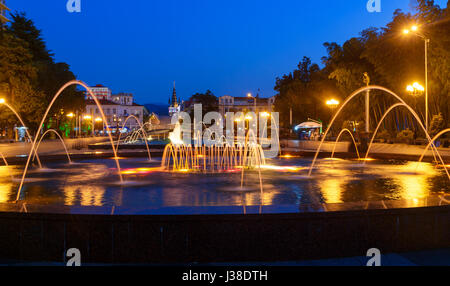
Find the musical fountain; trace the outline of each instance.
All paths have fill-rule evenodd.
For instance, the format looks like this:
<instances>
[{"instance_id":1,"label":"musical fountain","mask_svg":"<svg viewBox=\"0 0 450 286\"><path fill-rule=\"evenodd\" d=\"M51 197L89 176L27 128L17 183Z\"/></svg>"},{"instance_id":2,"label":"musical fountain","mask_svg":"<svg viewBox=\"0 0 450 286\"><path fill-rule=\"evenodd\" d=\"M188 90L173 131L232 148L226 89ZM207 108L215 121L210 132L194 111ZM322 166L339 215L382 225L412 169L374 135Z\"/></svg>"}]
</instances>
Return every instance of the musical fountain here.
<instances>
[{"instance_id":1,"label":"musical fountain","mask_svg":"<svg viewBox=\"0 0 450 286\"><path fill-rule=\"evenodd\" d=\"M231 142L222 136L217 142L211 145L200 144L196 141L184 142L181 137L182 131L178 123L169 137L170 141L161 151L154 148L143 124L123 140L114 140L106 125L110 149L110 158L86 157L74 160L59 134L53 130L42 131L47 116L54 102L68 86L77 85L84 87L94 100L105 123L106 118L99 102L86 84L80 81L71 81L64 85L57 93L48 107L23 165L8 165L8 154L0 153L4 166L0 167L0 173L10 176L0 176L0 209L14 209L20 207L17 212L54 213L121 215L163 215L286 214L300 214L304 212L328 212L333 209L368 211L372 208L377 209L409 208L448 205L449 185L450 176L445 162L434 142L450 130L444 130L431 139L415 111L393 92L380 86L371 86L360 89L351 94L336 112L313 157L285 155L270 159L265 157L265 144L258 144L258 136L251 130L245 134L244 142ZM350 101L367 90L381 90L400 101L388 109L380 121L372 137L364 158L360 156L357 143L351 131L343 128L335 141L331 158L318 158L330 130L343 109ZM394 108L405 108L411 113L425 133L429 143L418 161L376 160L369 158L377 134L382 123ZM44 155L39 158L39 148L45 135L51 132L57 134L64 148L69 164L65 161L47 162ZM336 146L345 133L349 134L355 147L357 159L337 159ZM141 157L127 157L127 151L118 151L128 144L144 144L146 151ZM427 153L434 159L431 163L423 162ZM39 161L37 168L32 168L31 164L35 159ZM160 153L160 157L150 155Z\"/></svg>"},{"instance_id":2,"label":"musical fountain","mask_svg":"<svg viewBox=\"0 0 450 286\"><path fill-rule=\"evenodd\" d=\"M189 185L198 186L197 181L202 183L207 179L208 185L203 187L205 195L184 193L182 197L201 196L188 201L183 200L174 204L189 206L193 204L218 205L230 205L230 196L237 196L231 205L242 205L242 192L253 198L246 200L259 205L273 205L278 200L294 205L313 202L343 202L355 200L381 200L395 197L399 199L410 197L404 186L402 181L398 182L393 178L398 170L394 170L383 175L378 173L379 166L386 166L384 161L367 163L372 146L380 127L387 116L396 108L406 108L416 119L420 127L425 130L417 114L398 96L385 88L377 86L369 86L356 91L348 98L335 114L311 163L308 158L291 158L287 156L281 156L277 159L265 159L263 146L257 143L258 137L251 129L246 135L244 142L229 142L223 135L218 142L210 146L185 143L181 137L181 128L178 123L169 135L170 143L165 146L160 160L151 159L151 139L144 126L133 114L124 121L123 126L131 119L139 123L139 129L134 131L123 140L120 133L118 140L114 141L109 131L109 143L112 151L111 156L116 166L115 171L107 160L87 160L79 162L85 168L91 163L97 168L100 164L105 172L100 173L107 177L89 176L101 181L90 183L103 190L105 205L124 204L111 199L118 192L122 193L128 188L138 188L132 184L124 184L128 181L140 181L139 189L150 196L156 188L160 199L159 206L174 205L170 192L174 188L165 186L167 182L173 182L174 174L185 175L176 179L184 187L177 191L179 197ZM69 151L58 132L50 129L34 138L16 194L16 200L9 199L5 202L22 201L35 201L33 191L37 187L48 188L47 184L64 186L51 188L51 192L58 192L62 199L56 201L63 202L67 185L63 180L70 180L78 175L77 170L80 166L73 165ZM354 98L365 91L372 90L381 90L401 101L388 109L381 119L372 137L364 158L360 156L357 143L351 131L347 129L342 129L336 139L331 155L332 166L327 158L319 162L318 157L330 129L344 107ZM422 182L432 179L441 182L445 175L450 179L446 164L433 142L450 130L444 130L433 138L426 134L429 143L422 156L418 159L415 170L408 180L413 181L415 177L422 177ZM53 163L55 172L45 172L38 154L39 148L47 133L54 133L63 145L69 164L61 169L58 163ZM345 133L350 135L355 148L358 161L335 159L335 153L337 144ZM374 192L377 196L361 198L353 194L329 196L328 192L345 193L345 189L352 189L354 184L373 185L375 181L384 183ZM119 159L118 152L122 146L139 143L146 147L148 162L143 161L139 158ZM37 134L41 134L41 129L54 102L66 87L79 84L89 92L98 106L104 121L105 116L101 107L87 85L79 81L70 81L60 89L49 106ZM441 183L420 186L419 198L424 198L431 194L448 194L448 187ZM432 150L433 159L439 160L439 169L430 164L422 162L428 148ZM398 162L394 169L401 167L406 174L411 171L408 163ZM38 180L36 184L25 185L27 174ZM29 166L36 159L40 167L29 174ZM20 166L5 166L17 175L20 170ZM23 126L25 125L17 112L9 105L2 103L12 110ZM218 199L210 201L208 195L213 195ZM392 189L397 190L398 196L392 196ZM235 194L226 193L222 190L234 190ZM340 180L334 177L343 175L348 177ZM335 190L323 188L334 184ZM247 176L250 186L244 187ZM7 155L1 158L7 165ZM112 176L118 176L120 181L113 180ZM138 199L139 203L146 204L145 200ZM419 169L428 171L422 173L415 171ZM386 185L386 180L390 180L390 185ZM14 189L10 189L10 194L14 194ZM127 167L122 171L121 164ZM313 170L319 173L313 176ZM106 193L106 189L115 190ZM312 196L306 200L305 195ZM346 197L352 199L336 199ZM45 202L45 196L40 198ZM21 196L24 188L25 195Z\"/></svg>"}]
</instances>

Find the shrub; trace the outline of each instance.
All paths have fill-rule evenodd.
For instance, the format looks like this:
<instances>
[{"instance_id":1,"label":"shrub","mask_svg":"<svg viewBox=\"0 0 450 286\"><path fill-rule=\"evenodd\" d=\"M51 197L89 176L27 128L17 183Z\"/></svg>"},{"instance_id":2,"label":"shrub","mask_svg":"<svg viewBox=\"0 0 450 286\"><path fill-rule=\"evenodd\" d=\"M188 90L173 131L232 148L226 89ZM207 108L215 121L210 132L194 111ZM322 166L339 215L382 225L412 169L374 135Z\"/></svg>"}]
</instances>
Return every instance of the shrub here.
<instances>
[{"instance_id":1,"label":"shrub","mask_svg":"<svg viewBox=\"0 0 450 286\"><path fill-rule=\"evenodd\" d=\"M400 142L404 143L409 144L413 141L414 137L414 132L408 129L402 131L397 134L397 138Z\"/></svg>"},{"instance_id":2,"label":"shrub","mask_svg":"<svg viewBox=\"0 0 450 286\"><path fill-rule=\"evenodd\" d=\"M444 119L441 112L437 115L434 115L430 123L429 129L429 133L431 137L433 137L438 134L441 130L443 130L445 126Z\"/></svg>"},{"instance_id":3,"label":"shrub","mask_svg":"<svg viewBox=\"0 0 450 286\"><path fill-rule=\"evenodd\" d=\"M378 139L382 139L384 142L388 142L391 138L392 137L390 133L385 129L383 130L378 133L376 138Z\"/></svg>"}]
</instances>

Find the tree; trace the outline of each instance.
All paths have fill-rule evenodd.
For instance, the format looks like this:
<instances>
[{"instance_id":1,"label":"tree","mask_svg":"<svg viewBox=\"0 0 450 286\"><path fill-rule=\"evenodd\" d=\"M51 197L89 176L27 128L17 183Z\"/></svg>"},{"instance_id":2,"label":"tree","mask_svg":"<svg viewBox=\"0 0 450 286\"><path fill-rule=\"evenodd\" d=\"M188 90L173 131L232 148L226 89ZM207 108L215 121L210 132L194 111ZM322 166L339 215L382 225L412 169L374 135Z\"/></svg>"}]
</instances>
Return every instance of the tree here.
<instances>
[{"instance_id":1,"label":"tree","mask_svg":"<svg viewBox=\"0 0 450 286\"><path fill-rule=\"evenodd\" d=\"M188 102L189 102L190 107L196 104L202 104L202 110L203 114L208 114L206 113L211 112L218 111L218 98L209 90L208 90L204 93L197 93L191 96L191 97ZM193 114L189 115L193 118Z\"/></svg>"},{"instance_id":2,"label":"tree","mask_svg":"<svg viewBox=\"0 0 450 286\"><path fill-rule=\"evenodd\" d=\"M325 103L329 96L340 98L339 93L335 85L319 67L318 65L311 62L310 58L304 57L295 70L289 74L277 79L275 89L278 93L275 103L275 110L280 113L280 126L286 129L291 127L289 125L290 113L290 109L292 109L294 123L300 123L306 121L310 118L318 120L324 120L329 118L329 110L326 109Z\"/></svg>"},{"instance_id":3,"label":"tree","mask_svg":"<svg viewBox=\"0 0 450 286\"><path fill-rule=\"evenodd\" d=\"M406 93L406 86L418 81L424 85L425 70L424 65L424 41L420 37L403 35L403 30L415 23L420 25L420 32L426 35L431 41L428 55L429 63L429 107L431 116L441 113L445 123L449 122L450 114L450 56L450 8L442 9L431 0L416 0L416 11L414 15L404 13L399 10L395 11L393 20L383 28L370 28L361 32L360 36L349 39L342 46L336 43L324 43L328 55L321 59L324 67L321 69L307 58L303 59L295 71L276 79L276 84L274 88L277 92L276 108L280 113L280 126L287 127L289 120L289 109L292 108L295 122L312 118L327 118L325 111L320 109L323 98L331 96L344 99L354 91L364 86L363 74L367 72L371 79L371 84L384 86L393 91L417 111L422 121L424 121L424 96L415 97ZM397 108L385 119L383 127L389 132L409 129L423 133L412 114L405 108ZM389 107L399 101L384 92L372 90L370 110L372 129ZM364 121L364 98L362 94L349 103L341 112L338 120ZM342 126L338 121L335 126Z\"/></svg>"},{"instance_id":4,"label":"tree","mask_svg":"<svg viewBox=\"0 0 450 286\"><path fill-rule=\"evenodd\" d=\"M41 119L40 116L44 111L43 93L35 89L33 85L37 78L37 70L33 63L33 58L28 48L28 44L24 41L15 37L6 31L2 36L2 40L0 43L0 93L5 96L6 101L19 113L29 128L35 128ZM10 127L12 123L17 121L11 114L2 112L0 118L7 121Z\"/></svg>"},{"instance_id":5,"label":"tree","mask_svg":"<svg viewBox=\"0 0 450 286\"><path fill-rule=\"evenodd\" d=\"M44 40L43 40L41 31L37 29L33 22L26 18L25 14L17 12L11 15L12 19L8 32L18 39L20 39L27 43L28 49L32 56L32 62L36 72L36 76L33 80L32 84L37 91L43 95L42 101L46 107L51 101L59 89L67 82L76 79L75 75L71 72L68 64L64 63L56 63L53 58L54 55L49 51ZM85 104L83 92L77 90L76 86L71 86L65 90L55 103L49 115L56 117L61 116L61 110L69 112L81 111L84 110ZM59 122L58 118L54 118L56 122Z\"/></svg>"}]
</instances>

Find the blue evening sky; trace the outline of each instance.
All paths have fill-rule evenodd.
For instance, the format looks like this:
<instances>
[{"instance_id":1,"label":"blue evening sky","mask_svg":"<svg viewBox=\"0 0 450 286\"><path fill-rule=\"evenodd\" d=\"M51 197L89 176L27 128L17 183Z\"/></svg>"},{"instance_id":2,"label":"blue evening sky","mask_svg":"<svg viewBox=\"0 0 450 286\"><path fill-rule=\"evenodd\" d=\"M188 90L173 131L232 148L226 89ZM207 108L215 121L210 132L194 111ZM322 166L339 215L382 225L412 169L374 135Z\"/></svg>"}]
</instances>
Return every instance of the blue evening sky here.
<instances>
[{"instance_id":1,"label":"blue evening sky","mask_svg":"<svg viewBox=\"0 0 450 286\"><path fill-rule=\"evenodd\" d=\"M131 92L135 94L139 103L167 103L175 79L178 95L185 100L192 94L210 89L218 96L226 95L242 96L249 92L256 93L259 87L263 97L276 94L273 89L276 77L292 71L303 56L310 56L317 64L325 53L323 42L343 42L366 28L385 26L392 18L393 12L398 8L409 12L412 8L410 0L381 0L382 13L368 13L366 9L367 0L167 0L81 0L82 13L67 13L66 8L67 0L7 0L7 5L14 11L24 11L42 31L49 48L55 53L56 60L67 62L78 78L91 85L100 83L110 87L115 92ZM447 0L437 0L441 7L445 7Z\"/></svg>"}]
</instances>

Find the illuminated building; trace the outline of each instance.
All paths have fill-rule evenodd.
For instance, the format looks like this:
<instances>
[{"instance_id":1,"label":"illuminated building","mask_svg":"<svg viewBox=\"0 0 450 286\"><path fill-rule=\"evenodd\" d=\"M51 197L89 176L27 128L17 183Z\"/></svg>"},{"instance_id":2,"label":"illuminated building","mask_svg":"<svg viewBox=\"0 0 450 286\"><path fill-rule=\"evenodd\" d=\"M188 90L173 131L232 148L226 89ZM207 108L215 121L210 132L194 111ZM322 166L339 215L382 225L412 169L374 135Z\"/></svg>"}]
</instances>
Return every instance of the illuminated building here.
<instances>
[{"instance_id":1,"label":"illuminated building","mask_svg":"<svg viewBox=\"0 0 450 286\"><path fill-rule=\"evenodd\" d=\"M6 16L7 11L11 11L10 10L7 6L6 7L5 0L0 0L0 28L2 28L2 26L8 22L9 22L9 20Z\"/></svg>"}]
</instances>

